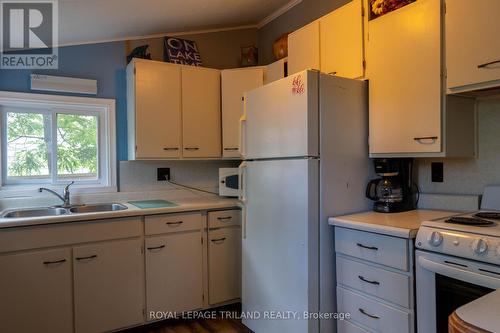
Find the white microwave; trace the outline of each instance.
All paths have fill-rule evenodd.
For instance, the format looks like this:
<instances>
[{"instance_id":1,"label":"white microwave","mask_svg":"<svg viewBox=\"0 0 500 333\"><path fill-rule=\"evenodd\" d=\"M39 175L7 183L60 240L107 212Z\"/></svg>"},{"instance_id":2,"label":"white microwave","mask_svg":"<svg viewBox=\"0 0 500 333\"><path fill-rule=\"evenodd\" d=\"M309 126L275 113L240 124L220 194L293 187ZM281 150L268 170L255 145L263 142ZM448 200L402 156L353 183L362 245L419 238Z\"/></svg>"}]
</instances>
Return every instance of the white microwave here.
<instances>
[{"instance_id":1,"label":"white microwave","mask_svg":"<svg viewBox=\"0 0 500 333\"><path fill-rule=\"evenodd\" d=\"M239 197L239 168L219 168L219 196L235 197Z\"/></svg>"}]
</instances>

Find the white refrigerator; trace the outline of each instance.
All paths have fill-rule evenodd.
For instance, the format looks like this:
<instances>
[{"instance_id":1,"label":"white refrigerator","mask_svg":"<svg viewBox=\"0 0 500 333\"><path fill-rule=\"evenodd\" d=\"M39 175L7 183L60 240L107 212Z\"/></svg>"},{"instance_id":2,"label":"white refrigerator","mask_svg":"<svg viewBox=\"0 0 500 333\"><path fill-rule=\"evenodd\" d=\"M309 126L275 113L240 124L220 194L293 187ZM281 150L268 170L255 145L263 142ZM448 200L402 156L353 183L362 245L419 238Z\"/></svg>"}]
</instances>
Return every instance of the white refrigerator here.
<instances>
[{"instance_id":1,"label":"white refrigerator","mask_svg":"<svg viewBox=\"0 0 500 333\"><path fill-rule=\"evenodd\" d=\"M240 167L241 187L240 199L244 202L242 233L242 297L243 323L256 333L294 333L335 332L336 320L306 319L305 314L332 313L336 311L334 238L334 228L328 225L328 217L371 209L365 195L365 186L372 175L372 165L368 157L368 118L366 82L335 77L314 71L304 71L246 93L245 113L241 120L243 162Z\"/></svg>"}]
</instances>

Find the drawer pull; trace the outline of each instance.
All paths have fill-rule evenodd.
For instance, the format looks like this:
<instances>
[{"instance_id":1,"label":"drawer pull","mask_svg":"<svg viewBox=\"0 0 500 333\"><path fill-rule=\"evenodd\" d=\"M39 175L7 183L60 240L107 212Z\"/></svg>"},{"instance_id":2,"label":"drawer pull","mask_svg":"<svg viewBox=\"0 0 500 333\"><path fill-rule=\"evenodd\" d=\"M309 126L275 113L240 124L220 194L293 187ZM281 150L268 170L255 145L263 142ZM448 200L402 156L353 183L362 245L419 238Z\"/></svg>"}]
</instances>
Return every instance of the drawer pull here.
<instances>
[{"instance_id":1,"label":"drawer pull","mask_svg":"<svg viewBox=\"0 0 500 333\"><path fill-rule=\"evenodd\" d=\"M240 149L235 147L230 147L228 148L224 148L225 151L237 151Z\"/></svg>"},{"instance_id":2,"label":"drawer pull","mask_svg":"<svg viewBox=\"0 0 500 333\"><path fill-rule=\"evenodd\" d=\"M357 246L362 248L371 250L378 251L378 247L371 246L367 246L360 243L357 243Z\"/></svg>"},{"instance_id":3,"label":"drawer pull","mask_svg":"<svg viewBox=\"0 0 500 333\"><path fill-rule=\"evenodd\" d=\"M438 138L438 136L429 136L427 137L415 137L414 140L418 142L422 143L422 141L432 141L433 144Z\"/></svg>"},{"instance_id":4,"label":"drawer pull","mask_svg":"<svg viewBox=\"0 0 500 333\"><path fill-rule=\"evenodd\" d=\"M157 250L165 248L165 245L164 244L159 246L153 247L147 247L147 249L151 251L153 250Z\"/></svg>"},{"instance_id":5,"label":"drawer pull","mask_svg":"<svg viewBox=\"0 0 500 333\"><path fill-rule=\"evenodd\" d=\"M376 285L380 285L380 282L376 281L371 281L364 278L363 276L359 275L358 277L361 281L371 284Z\"/></svg>"},{"instance_id":6,"label":"drawer pull","mask_svg":"<svg viewBox=\"0 0 500 333\"><path fill-rule=\"evenodd\" d=\"M497 61L494 61L486 63L479 65L478 66L479 69L488 68L492 65L497 64L499 64L500 62L500 60L495 60Z\"/></svg>"},{"instance_id":7,"label":"drawer pull","mask_svg":"<svg viewBox=\"0 0 500 333\"><path fill-rule=\"evenodd\" d=\"M380 319L380 317L372 314L367 313L364 309L360 308L359 309L358 308L359 312L366 316L367 316L373 319Z\"/></svg>"},{"instance_id":8,"label":"drawer pull","mask_svg":"<svg viewBox=\"0 0 500 333\"><path fill-rule=\"evenodd\" d=\"M92 256L82 257L77 257L76 260L78 261L87 260L94 259L98 257L97 255L90 255Z\"/></svg>"},{"instance_id":9,"label":"drawer pull","mask_svg":"<svg viewBox=\"0 0 500 333\"><path fill-rule=\"evenodd\" d=\"M173 226L177 226L183 224L183 221L178 221L176 222L166 222L166 225Z\"/></svg>"},{"instance_id":10,"label":"drawer pull","mask_svg":"<svg viewBox=\"0 0 500 333\"><path fill-rule=\"evenodd\" d=\"M196 151L200 149L201 148L195 147L186 147L183 149L190 151Z\"/></svg>"},{"instance_id":11,"label":"drawer pull","mask_svg":"<svg viewBox=\"0 0 500 333\"><path fill-rule=\"evenodd\" d=\"M227 239L224 237L222 238L214 239L210 240L215 243L217 242L221 242L221 243L225 241Z\"/></svg>"},{"instance_id":12,"label":"drawer pull","mask_svg":"<svg viewBox=\"0 0 500 333\"><path fill-rule=\"evenodd\" d=\"M175 147L164 147L163 150L166 151L176 151L180 149L176 147Z\"/></svg>"},{"instance_id":13,"label":"drawer pull","mask_svg":"<svg viewBox=\"0 0 500 333\"><path fill-rule=\"evenodd\" d=\"M221 221L228 221L232 219L232 217L230 216L226 216L228 217L218 217L217 219Z\"/></svg>"},{"instance_id":14,"label":"drawer pull","mask_svg":"<svg viewBox=\"0 0 500 333\"><path fill-rule=\"evenodd\" d=\"M50 261L44 261L43 264L46 265L53 265L62 263L66 262L66 259L60 259L62 260Z\"/></svg>"}]
</instances>

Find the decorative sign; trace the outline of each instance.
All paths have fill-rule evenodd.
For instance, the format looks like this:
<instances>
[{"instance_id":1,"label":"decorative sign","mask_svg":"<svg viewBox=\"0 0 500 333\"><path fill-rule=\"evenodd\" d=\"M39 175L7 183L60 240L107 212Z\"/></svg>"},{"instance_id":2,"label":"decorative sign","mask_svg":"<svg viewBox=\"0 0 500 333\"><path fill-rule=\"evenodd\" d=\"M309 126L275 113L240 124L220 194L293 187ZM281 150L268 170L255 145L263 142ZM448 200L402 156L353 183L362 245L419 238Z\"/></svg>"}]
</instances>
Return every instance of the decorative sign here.
<instances>
[{"instance_id":1,"label":"decorative sign","mask_svg":"<svg viewBox=\"0 0 500 333\"><path fill-rule=\"evenodd\" d=\"M295 94L303 94L305 91L304 83L303 83L301 75L297 75L297 76L293 78L292 85L292 93Z\"/></svg>"},{"instance_id":2,"label":"decorative sign","mask_svg":"<svg viewBox=\"0 0 500 333\"><path fill-rule=\"evenodd\" d=\"M201 56L198 50L196 42L179 38L171 37L165 37L164 42L164 61L172 63L179 64L198 66L202 66Z\"/></svg>"},{"instance_id":3,"label":"decorative sign","mask_svg":"<svg viewBox=\"0 0 500 333\"><path fill-rule=\"evenodd\" d=\"M417 0L370 0L370 20L381 16L398 9L416 1Z\"/></svg>"}]
</instances>

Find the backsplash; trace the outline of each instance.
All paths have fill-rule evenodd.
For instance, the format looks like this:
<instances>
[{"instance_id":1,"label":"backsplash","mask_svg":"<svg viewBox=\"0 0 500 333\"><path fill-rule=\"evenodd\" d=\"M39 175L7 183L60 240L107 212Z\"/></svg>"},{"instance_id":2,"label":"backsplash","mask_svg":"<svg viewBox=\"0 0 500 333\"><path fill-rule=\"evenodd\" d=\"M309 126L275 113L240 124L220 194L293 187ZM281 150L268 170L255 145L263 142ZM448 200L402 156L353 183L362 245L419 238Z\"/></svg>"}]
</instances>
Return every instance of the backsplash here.
<instances>
[{"instance_id":1,"label":"backsplash","mask_svg":"<svg viewBox=\"0 0 500 333\"><path fill-rule=\"evenodd\" d=\"M418 159L417 168L418 182L421 192L426 193L461 194L481 194L486 185L500 184L500 96L499 98L483 100L479 102L478 111L478 155L476 159L472 159L450 158L446 159L432 158ZM444 183L435 183L431 182L431 162L444 162Z\"/></svg>"}]
</instances>

